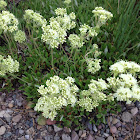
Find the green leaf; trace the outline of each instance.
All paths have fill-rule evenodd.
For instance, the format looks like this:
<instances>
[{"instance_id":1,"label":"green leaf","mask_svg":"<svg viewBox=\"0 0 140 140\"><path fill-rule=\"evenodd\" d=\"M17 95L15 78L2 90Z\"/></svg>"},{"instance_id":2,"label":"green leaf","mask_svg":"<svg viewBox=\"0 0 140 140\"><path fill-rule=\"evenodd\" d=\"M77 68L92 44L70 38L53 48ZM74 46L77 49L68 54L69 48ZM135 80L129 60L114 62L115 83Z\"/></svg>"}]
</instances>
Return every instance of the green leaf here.
<instances>
[{"instance_id":1,"label":"green leaf","mask_svg":"<svg viewBox=\"0 0 140 140\"><path fill-rule=\"evenodd\" d=\"M46 121L47 119L41 115L40 115L38 119L37 118L37 123L40 125L46 125Z\"/></svg>"}]
</instances>

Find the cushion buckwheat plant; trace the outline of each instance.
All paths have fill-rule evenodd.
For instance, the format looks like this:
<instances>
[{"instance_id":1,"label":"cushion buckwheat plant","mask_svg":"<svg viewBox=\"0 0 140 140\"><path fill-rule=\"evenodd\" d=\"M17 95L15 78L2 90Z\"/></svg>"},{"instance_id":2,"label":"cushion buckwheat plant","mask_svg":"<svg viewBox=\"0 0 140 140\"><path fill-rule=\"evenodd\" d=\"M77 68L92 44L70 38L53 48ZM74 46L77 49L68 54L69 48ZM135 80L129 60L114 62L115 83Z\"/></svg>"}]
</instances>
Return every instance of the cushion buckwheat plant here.
<instances>
[{"instance_id":1,"label":"cushion buckwheat plant","mask_svg":"<svg viewBox=\"0 0 140 140\"><path fill-rule=\"evenodd\" d=\"M0 56L0 76L5 76L7 72L8 73L12 73L20 71L19 70L19 63L16 59L15 61L11 58L12 57L8 55L7 59L6 57L5 59L1 54Z\"/></svg>"},{"instance_id":2,"label":"cushion buckwheat plant","mask_svg":"<svg viewBox=\"0 0 140 140\"><path fill-rule=\"evenodd\" d=\"M136 101L136 100L140 101L140 87L139 87L137 79L136 79L140 72L140 65L134 62L130 62L121 60L110 66L110 70L111 70L114 76L107 79L109 83L110 87L111 88L112 88L115 93L113 94L116 99L117 97L117 101L126 101L128 104L132 102L132 101Z\"/></svg>"},{"instance_id":3,"label":"cushion buckwheat plant","mask_svg":"<svg viewBox=\"0 0 140 140\"><path fill-rule=\"evenodd\" d=\"M47 43L45 44L50 44L50 47L53 48L58 48L59 44L64 44L62 43L66 42L67 31L75 27L76 25L76 24L73 20L75 19L75 15L74 13L70 13L68 16L66 9L64 8L57 8L55 11L55 12L57 16L56 18L52 17L49 22L51 24L47 25L43 25L42 28L43 32L42 37L43 42Z\"/></svg>"},{"instance_id":4,"label":"cushion buckwheat plant","mask_svg":"<svg viewBox=\"0 0 140 140\"><path fill-rule=\"evenodd\" d=\"M70 105L74 106L77 100L76 93L77 93L79 89L78 88L74 83L75 81L72 77L68 77L64 80L58 77L58 76L54 76L49 79L51 80L47 80L46 83L47 88L43 85L40 86L38 90L38 91L41 95L41 96L38 101L35 107L35 110L43 112L43 116L52 120L56 117L57 113L57 110L59 110L63 107L69 105L67 104L72 104Z\"/></svg>"},{"instance_id":5,"label":"cushion buckwheat plant","mask_svg":"<svg viewBox=\"0 0 140 140\"><path fill-rule=\"evenodd\" d=\"M97 7L92 11L95 21L91 25L83 24L78 25L76 15L74 12L70 12L65 8L57 8L53 13L55 16L49 19L45 19L42 15L30 9L25 10L24 19L26 22L26 27L28 30L29 36L27 35L29 41L27 42L25 33L18 28L19 22L15 17L15 16L8 11L3 10L0 14L0 30L1 34L12 33L15 41L18 42L15 46L19 43L26 46L22 51L24 59L20 60L21 65L20 65L23 73L21 73L22 79L21 86L30 101L31 99L35 104L34 110L42 113L43 116L52 120L58 119L60 121L66 121L66 120L74 122L77 118L86 116L90 118L95 110L96 114L101 113L102 109L109 104L116 103L116 101L124 101L128 103L138 100L140 101L140 88L138 82L140 70L140 65L133 62L125 61L121 60L110 66L110 71L113 76L107 78L107 76L103 77L102 72L106 73L109 69L104 70L103 65L106 61L101 56L100 45L95 44L96 39L101 30L101 26L106 25L106 22L112 18L113 16L111 12L107 11L101 7ZM13 60L9 54L7 59L0 55L0 75L4 76L9 73L18 72L19 67L19 63L17 60ZM65 0L64 2L65 6L70 8L71 0ZM3 0L0 0L0 7L1 9L6 6ZM75 29L77 24L79 27L78 31ZM101 114L97 116L101 119ZM30 31L32 31L32 35L30 35ZM41 32L37 32L38 29ZM107 110L103 111L107 113ZM41 85L46 83L46 85ZM24 67L21 66L23 64Z\"/></svg>"}]
</instances>

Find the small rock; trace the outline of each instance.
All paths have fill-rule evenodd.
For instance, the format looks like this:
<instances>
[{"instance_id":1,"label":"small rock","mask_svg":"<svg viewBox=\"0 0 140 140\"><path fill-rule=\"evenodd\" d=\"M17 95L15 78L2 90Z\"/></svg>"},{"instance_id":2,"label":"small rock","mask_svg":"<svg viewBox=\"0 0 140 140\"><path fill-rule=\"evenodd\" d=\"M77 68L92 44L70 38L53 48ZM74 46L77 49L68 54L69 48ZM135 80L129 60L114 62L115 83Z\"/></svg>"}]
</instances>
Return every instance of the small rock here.
<instances>
[{"instance_id":1,"label":"small rock","mask_svg":"<svg viewBox=\"0 0 140 140\"><path fill-rule=\"evenodd\" d=\"M1 95L0 99L0 103L1 103L5 100L4 99Z\"/></svg>"},{"instance_id":2,"label":"small rock","mask_svg":"<svg viewBox=\"0 0 140 140\"><path fill-rule=\"evenodd\" d=\"M14 106L13 103L9 103L8 106L10 108L12 108Z\"/></svg>"},{"instance_id":3,"label":"small rock","mask_svg":"<svg viewBox=\"0 0 140 140\"><path fill-rule=\"evenodd\" d=\"M4 125L3 124L3 123L0 119L0 126Z\"/></svg>"},{"instance_id":4,"label":"small rock","mask_svg":"<svg viewBox=\"0 0 140 140\"><path fill-rule=\"evenodd\" d=\"M52 126L48 126L48 130L47 128L48 132L52 132L53 130Z\"/></svg>"},{"instance_id":5,"label":"small rock","mask_svg":"<svg viewBox=\"0 0 140 140\"><path fill-rule=\"evenodd\" d=\"M64 127L64 132L69 133L71 132L71 129L66 127Z\"/></svg>"},{"instance_id":6,"label":"small rock","mask_svg":"<svg viewBox=\"0 0 140 140\"><path fill-rule=\"evenodd\" d=\"M7 108L6 113L11 114L13 113L13 110L9 109L8 110Z\"/></svg>"},{"instance_id":7,"label":"small rock","mask_svg":"<svg viewBox=\"0 0 140 140\"><path fill-rule=\"evenodd\" d=\"M11 121L11 116L7 113L4 114L4 117L8 123L9 122Z\"/></svg>"},{"instance_id":8,"label":"small rock","mask_svg":"<svg viewBox=\"0 0 140 140\"><path fill-rule=\"evenodd\" d=\"M98 131L95 125L93 125L93 129L96 133Z\"/></svg>"},{"instance_id":9,"label":"small rock","mask_svg":"<svg viewBox=\"0 0 140 140\"><path fill-rule=\"evenodd\" d=\"M140 102L138 101L135 102L136 107L140 108Z\"/></svg>"},{"instance_id":10,"label":"small rock","mask_svg":"<svg viewBox=\"0 0 140 140\"><path fill-rule=\"evenodd\" d=\"M31 127L33 127L33 120L31 119L26 121L26 126Z\"/></svg>"},{"instance_id":11,"label":"small rock","mask_svg":"<svg viewBox=\"0 0 140 140\"><path fill-rule=\"evenodd\" d=\"M132 115L128 112L123 112L122 117L121 117L124 122L130 122L131 121Z\"/></svg>"},{"instance_id":12,"label":"small rock","mask_svg":"<svg viewBox=\"0 0 140 140\"><path fill-rule=\"evenodd\" d=\"M128 108L126 109L131 109L136 106L134 105L133 101L131 104L128 104L124 105Z\"/></svg>"},{"instance_id":13,"label":"small rock","mask_svg":"<svg viewBox=\"0 0 140 140\"><path fill-rule=\"evenodd\" d=\"M132 109L131 108L131 113L134 117L138 112L138 108L136 107Z\"/></svg>"},{"instance_id":14,"label":"small rock","mask_svg":"<svg viewBox=\"0 0 140 140\"><path fill-rule=\"evenodd\" d=\"M109 140L113 140L113 138L114 137L110 136L106 139Z\"/></svg>"},{"instance_id":15,"label":"small rock","mask_svg":"<svg viewBox=\"0 0 140 140\"><path fill-rule=\"evenodd\" d=\"M113 119L111 115L109 118L110 123L111 123Z\"/></svg>"},{"instance_id":16,"label":"small rock","mask_svg":"<svg viewBox=\"0 0 140 140\"><path fill-rule=\"evenodd\" d=\"M19 132L19 134L23 134L24 132L25 131L20 129Z\"/></svg>"},{"instance_id":17,"label":"small rock","mask_svg":"<svg viewBox=\"0 0 140 140\"><path fill-rule=\"evenodd\" d=\"M137 138L140 139L140 133L138 136L137 134Z\"/></svg>"},{"instance_id":18,"label":"small rock","mask_svg":"<svg viewBox=\"0 0 140 140\"><path fill-rule=\"evenodd\" d=\"M4 134L6 130L7 129L3 126L1 126L0 129L0 136Z\"/></svg>"},{"instance_id":19,"label":"small rock","mask_svg":"<svg viewBox=\"0 0 140 140\"><path fill-rule=\"evenodd\" d=\"M3 104L2 109L5 110L6 108L5 104L4 106Z\"/></svg>"},{"instance_id":20,"label":"small rock","mask_svg":"<svg viewBox=\"0 0 140 140\"><path fill-rule=\"evenodd\" d=\"M97 136L95 136L96 140L105 140L105 138Z\"/></svg>"},{"instance_id":21,"label":"small rock","mask_svg":"<svg viewBox=\"0 0 140 140\"><path fill-rule=\"evenodd\" d=\"M85 133L88 131L84 130L81 132Z\"/></svg>"},{"instance_id":22,"label":"small rock","mask_svg":"<svg viewBox=\"0 0 140 140\"><path fill-rule=\"evenodd\" d=\"M90 134L86 140L94 140L93 136L91 135Z\"/></svg>"},{"instance_id":23,"label":"small rock","mask_svg":"<svg viewBox=\"0 0 140 140\"><path fill-rule=\"evenodd\" d=\"M54 139L53 135L47 135L46 137L45 135L45 140L54 140Z\"/></svg>"},{"instance_id":24,"label":"small rock","mask_svg":"<svg viewBox=\"0 0 140 140\"><path fill-rule=\"evenodd\" d=\"M101 130L100 133L102 136L104 134L104 130Z\"/></svg>"},{"instance_id":25,"label":"small rock","mask_svg":"<svg viewBox=\"0 0 140 140\"><path fill-rule=\"evenodd\" d=\"M30 138L29 135L25 135L25 138L28 140Z\"/></svg>"},{"instance_id":26,"label":"small rock","mask_svg":"<svg viewBox=\"0 0 140 140\"><path fill-rule=\"evenodd\" d=\"M74 131L72 131L72 137L71 135L72 140L79 140L79 138L78 134Z\"/></svg>"},{"instance_id":27,"label":"small rock","mask_svg":"<svg viewBox=\"0 0 140 140\"><path fill-rule=\"evenodd\" d=\"M118 131L121 131L122 128L120 127L119 126Z\"/></svg>"},{"instance_id":28,"label":"small rock","mask_svg":"<svg viewBox=\"0 0 140 140\"><path fill-rule=\"evenodd\" d=\"M54 131L57 132L62 130L64 128L60 128L55 125L53 125L54 127Z\"/></svg>"},{"instance_id":29,"label":"small rock","mask_svg":"<svg viewBox=\"0 0 140 140\"><path fill-rule=\"evenodd\" d=\"M22 106L23 100L22 96L21 98L20 96L19 99L16 99L16 103L18 106Z\"/></svg>"},{"instance_id":30,"label":"small rock","mask_svg":"<svg viewBox=\"0 0 140 140\"><path fill-rule=\"evenodd\" d=\"M11 132L7 132L4 137L7 138L8 138L13 134Z\"/></svg>"},{"instance_id":31,"label":"small rock","mask_svg":"<svg viewBox=\"0 0 140 140\"><path fill-rule=\"evenodd\" d=\"M108 133L109 135L110 130L108 129L106 129L106 133Z\"/></svg>"},{"instance_id":32,"label":"small rock","mask_svg":"<svg viewBox=\"0 0 140 140\"><path fill-rule=\"evenodd\" d=\"M121 137L120 137L116 140L125 140Z\"/></svg>"},{"instance_id":33,"label":"small rock","mask_svg":"<svg viewBox=\"0 0 140 140\"><path fill-rule=\"evenodd\" d=\"M29 116L33 118L36 118L36 115L35 117L36 113L34 112L29 112Z\"/></svg>"},{"instance_id":34,"label":"small rock","mask_svg":"<svg viewBox=\"0 0 140 140\"><path fill-rule=\"evenodd\" d=\"M95 131L90 131L90 135L91 133L93 136L94 132Z\"/></svg>"},{"instance_id":35,"label":"small rock","mask_svg":"<svg viewBox=\"0 0 140 140\"><path fill-rule=\"evenodd\" d=\"M83 132L81 131L83 130L79 130L79 136L81 136Z\"/></svg>"},{"instance_id":36,"label":"small rock","mask_svg":"<svg viewBox=\"0 0 140 140\"><path fill-rule=\"evenodd\" d=\"M82 138L86 137L86 132L82 134L81 137Z\"/></svg>"},{"instance_id":37,"label":"small rock","mask_svg":"<svg viewBox=\"0 0 140 140\"><path fill-rule=\"evenodd\" d=\"M136 132L139 132L140 134L140 125L137 125L136 128Z\"/></svg>"},{"instance_id":38,"label":"small rock","mask_svg":"<svg viewBox=\"0 0 140 140\"><path fill-rule=\"evenodd\" d=\"M42 127L42 125L37 125L37 129L41 129Z\"/></svg>"},{"instance_id":39,"label":"small rock","mask_svg":"<svg viewBox=\"0 0 140 140\"><path fill-rule=\"evenodd\" d=\"M59 136L55 136L54 139L55 140L61 140Z\"/></svg>"},{"instance_id":40,"label":"small rock","mask_svg":"<svg viewBox=\"0 0 140 140\"><path fill-rule=\"evenodd\" d=\"M106 133L102 134L106 137L108 137L110 135Z\"/></svg>"},{"instance_id":41,"label":"small rock","mask_svg":"<svg viewBox=\"0 0 140 140\"><path fill-rule=\"evenodd\" d=\"M2 118L4 115L6 111L5 110L1 110L3 111L0 111L0 117Z\"/></svg>"},{"instance_id":42,"label":"small rock","mask_svg":"<svg viewBox=\"0 0 140 140\"><path fill-rule=\"evenodd\" d=\"M30 128L25 132L29 135L33 135L35 132L34 128L32 127Z\"/></svg>"},{"instance_id":43,"label":"small rock","mask_svg":"<svg viewBox=\"0 0 140 140\"><path fill-rule=\"evenodd\" d=\"M49 133L47 132L49 131L45 130L41 132L41 136L44 137Z\"/></svg>"},{"instance_id":44,"label":"small rock","mask_svg":"<svg viewBox=\"0 0 140 140\"><path fill-rule=\"evenodd\" d=\"M115 126L111 126L110 128L110 132L114 134L115 133L117 132L117 128Z\"/></svg>"},{"instance_id":45,"label":"small rock","mask_svg":"<svg viewBox=\"0 0 140 140\"><path fill-rule=\"evenodd\" d=\"M116 125L117 128L121 126L121 122L118 122Z\"/></svg>"},{"instance_id":46,"label":"small rock","mask_svg":"<svg viewBox=\"0 0 140 140\"><path fill-rule=\"evenodd\" d=\"M19 137L19 140L26 140L24 136L23 135L20 139Z\"/></svg>"},{"instance_id":47,"label":"small rock","mask_svg":"<svg viewBox=\"0 0 140 140\"><path fill-rule=\"evenodd\" d=\"M70 136L67 134L62 134L62 140L71 140Z\"/></svg>"},{"instance_id":48,"label":"small rock","mask_svg":"<svg viewBox=\"0 0 140 140\"><path fill-rule=\"evenodd\" d=\"M15 116L12 118L12 121L16 123L19 122L22 117L20 114Z\"/></svg>"},{"instance_id":49,"label":"small rock","mask_svg":"<svg viewBox=\"0 0 140 140\"><path fill-rule=\"evenodd\" d=\"M121 121L115 118L113 118L112 123L112 124L116 124L117 123Z\"/></svg>"}]
</instances>

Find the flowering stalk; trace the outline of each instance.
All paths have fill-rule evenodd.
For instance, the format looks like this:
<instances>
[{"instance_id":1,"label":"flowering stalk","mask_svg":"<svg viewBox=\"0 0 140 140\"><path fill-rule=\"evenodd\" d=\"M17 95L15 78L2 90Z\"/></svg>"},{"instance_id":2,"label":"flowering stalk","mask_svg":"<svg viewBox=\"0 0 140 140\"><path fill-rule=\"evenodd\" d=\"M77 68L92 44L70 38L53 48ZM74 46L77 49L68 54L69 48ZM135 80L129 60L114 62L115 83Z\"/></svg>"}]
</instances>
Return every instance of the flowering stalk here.
<instances>
[{"instance_id":1,"label":"flowering stalk","mask_svg":"<svg viewBox=\"0 0 140 140\"><path fill-rule=\"evenodd\" d=\"M68 57L67 54L64 49L62 45L63 44L60 44L60 48L63 50L64 54ZM69 74L69 67L67 61L68 63L68 59L67 59L65 63L67 67L68 71Z\"/></svg>"},{"instance_id":2,"label":"flowering stalk","mask_svg":"<svg viewBox=\"0 0 140 140\"><path fill-rule=\"evenodd\" d=\"M9 40L6 34L4 32L4 36L7 42L8 42L8 46L11 54L12 56L13 57L14 57L13 52L11 48L11 45Z\"/></svg>"},{"instance_id":3,"label":"flowering stalk","mask_svg":"<svg viewBox=\"0 0 140 140\"><path fill-rule=\"evenodd\" d=\"M55 72L56 74L56 71L54 67L53 60L54 59L53 56L53 49L51 47L51 59L52 57L51 62L52 68Z\"/></svg>"}]
</instances>

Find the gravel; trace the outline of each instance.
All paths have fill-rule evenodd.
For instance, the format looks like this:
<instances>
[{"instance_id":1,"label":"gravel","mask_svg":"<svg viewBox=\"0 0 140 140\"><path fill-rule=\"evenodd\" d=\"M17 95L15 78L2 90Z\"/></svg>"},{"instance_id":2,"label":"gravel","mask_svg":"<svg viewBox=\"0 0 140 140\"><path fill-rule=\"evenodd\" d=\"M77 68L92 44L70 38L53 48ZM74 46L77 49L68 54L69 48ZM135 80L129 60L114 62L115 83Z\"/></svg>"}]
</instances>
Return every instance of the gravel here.
<instances>
[{"instance_id":1,"label":"gravel","mask_svg":"<svg viewBox=\"0 0 140 140\"><path fill-rule=\"evenodd\" d=\"M136 107L132 109L131 108L131 113L134 117L138 112L138 108Z\"/></svg>"},{"instance_id":2,"label":"gravel","mask_svg":"<svg viewBox=\"0 0 140 140\"><path fill-rule=\"evenodd\" d=\"M5 126L1 126L0 129L0 136L4 134L6 130Z\"/></svg>"},{"instance_id":3,"label":"gravel","mask_svg":"<svg viewBox=\"0 0 140 140\"><path fill-rule=\"evenodd\" d=\"M7 94L1 94L4 95L0 97L0 140L54 140L113 140L114 136L117 140L124 140L130 135L134 133L134 127L136 123L135 136L134 140L135 139L140 139L140 124L139 126L140 118L140 111L138 105L139 102L128 106L124 105L126 104L121 104L122 108L125 108L125 111L118 114L112 114L108 113L106 117L106 120L110 120L106 124L102 123L98 125L89 123L89 120L84 119L83 123L85 126L84 130L78 130L71 128L69 128L65 127L61 128L57 126L56 121L52 121L48 119L45 124L46 125L41 125L37 124L37 119L39 115L38 113L31 109L26 109L26 104L27 104L25 96L19 91L18 90L14 92Z\"/></svg>"},{"instance_id":4,"label":"gravel","mask_svg":"<svg viewBox=\"0 0 140 140\"><path fill-rule=\"evenodd\" d=\"M124 122L130 122L131 121L132 115L128 112L123 112L122 117L121 117Z\"/></svg>"}]
</instances>

